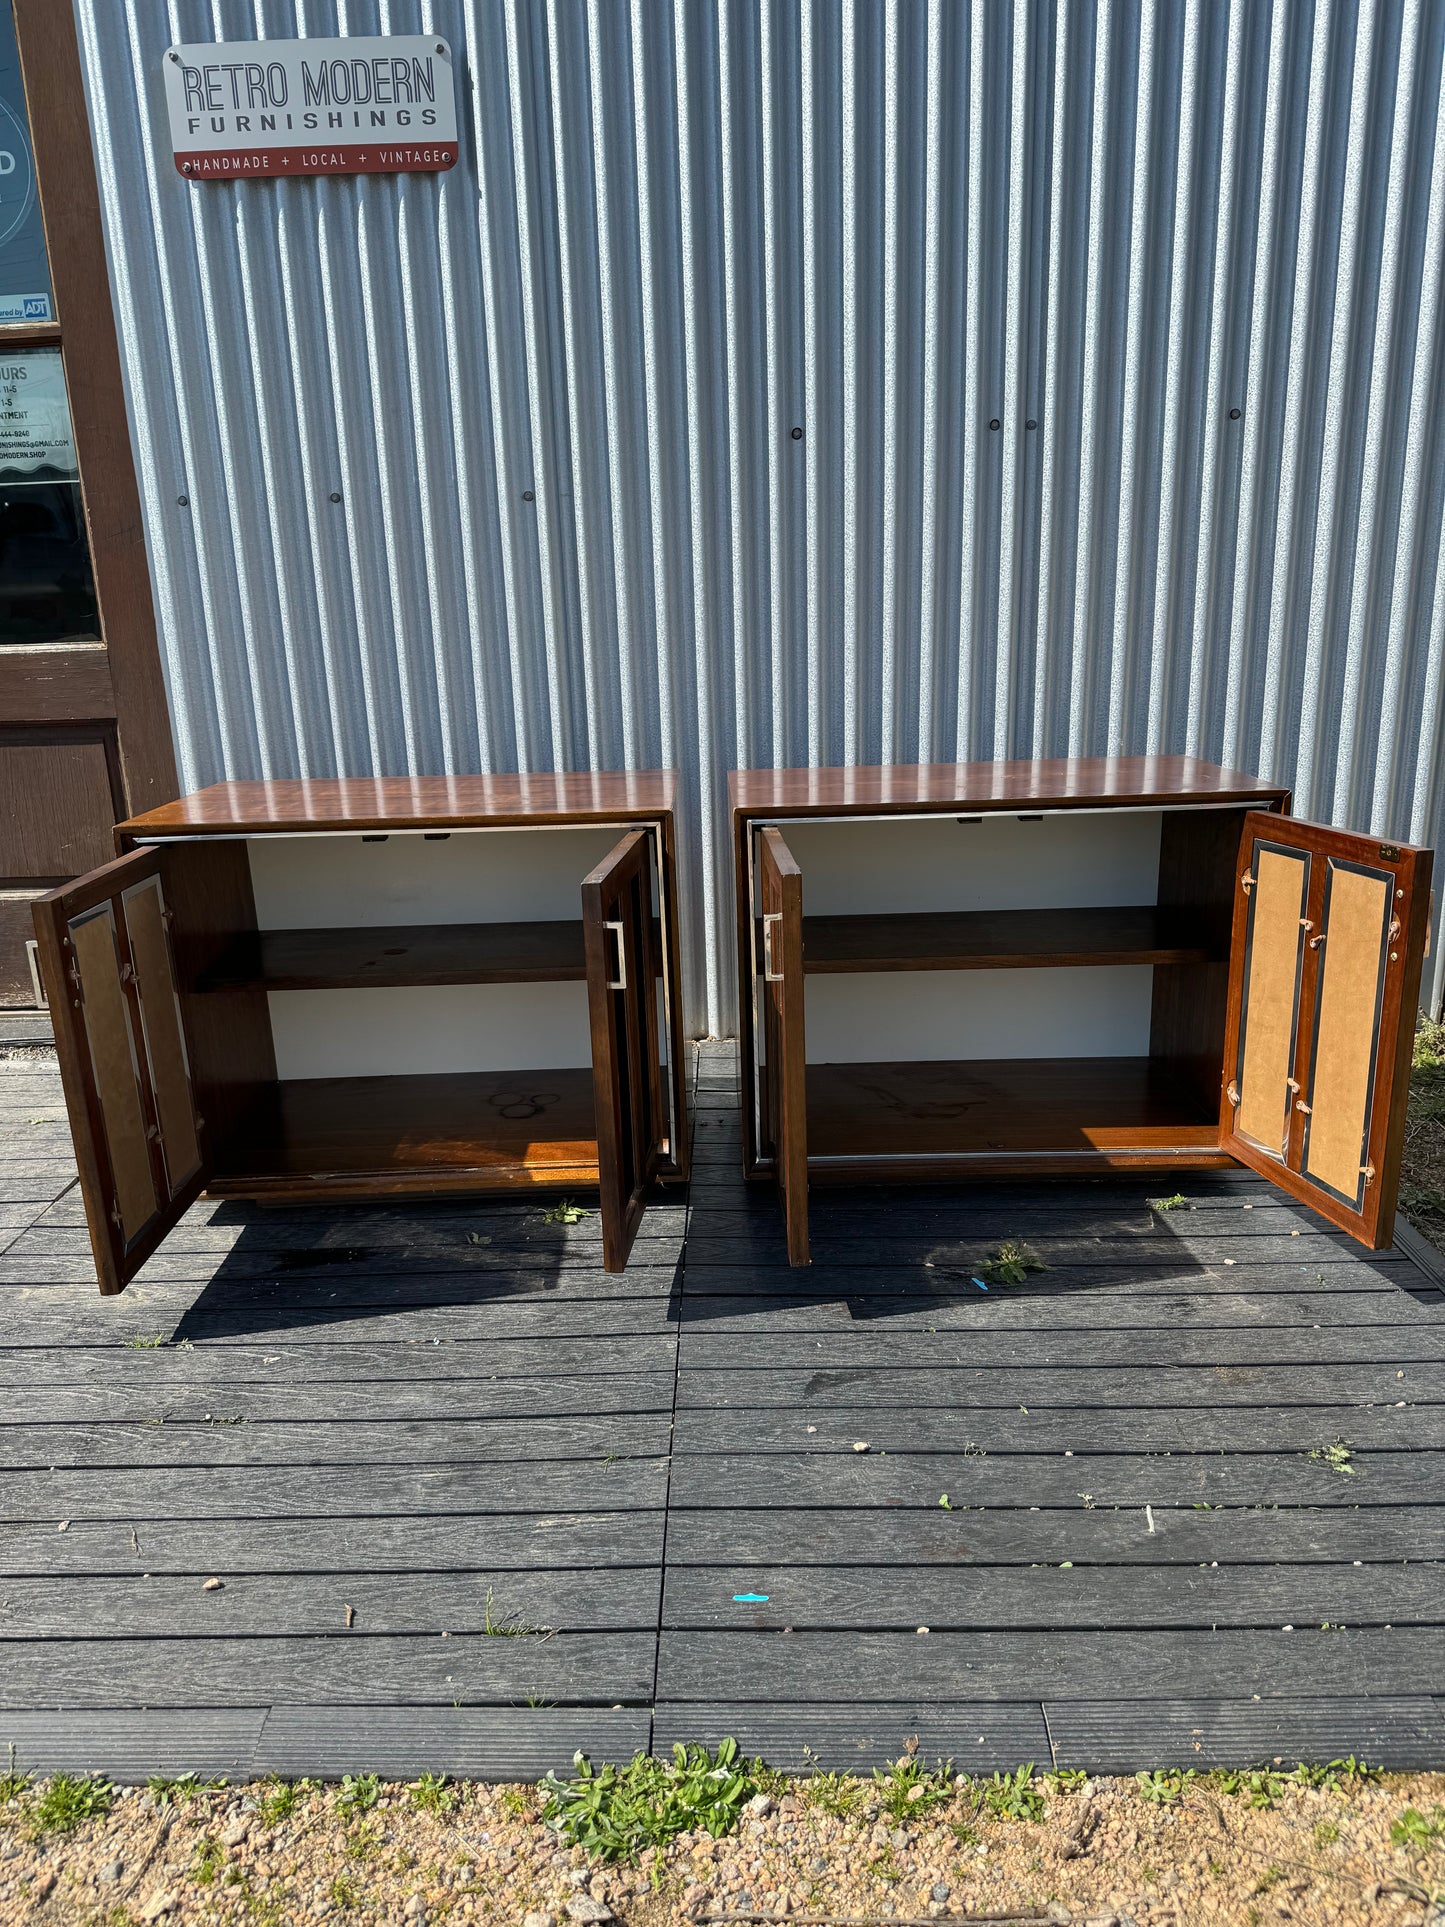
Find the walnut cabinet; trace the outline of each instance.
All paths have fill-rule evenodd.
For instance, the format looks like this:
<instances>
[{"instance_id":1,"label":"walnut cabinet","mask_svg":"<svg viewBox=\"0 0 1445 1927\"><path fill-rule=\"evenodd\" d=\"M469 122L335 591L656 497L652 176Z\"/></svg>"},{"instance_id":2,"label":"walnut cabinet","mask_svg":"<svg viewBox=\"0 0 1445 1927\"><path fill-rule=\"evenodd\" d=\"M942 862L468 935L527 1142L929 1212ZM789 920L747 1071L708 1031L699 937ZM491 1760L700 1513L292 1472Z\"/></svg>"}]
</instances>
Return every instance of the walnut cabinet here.
<instances>
[{"instance_id":1,"label":"walnut cabinet","mask_svg":"<svg viewBox=\"0 0 1445 1927\"><path fill-rule=\"evenodd\" d=\"M781 1187L791 1262L809 1262L808 1189L820 1183L1145 1169L1165 1174L1242 1162L1373 1248L1391 1243L1414 1022L1429 918L1431 853L1291 818L1287 790L1190 759L1166 757L735 773L730 778L735 861L746 1171Z\"/></svg>"},{"instance_id":2,"label":"walnut cabinet","mask_svg":"<svg viewBox=\"0 0 1445 1927\"><path fill-rule=\"evenodd\" d=\"M687 1174L672 775L643 773L221 784L119 824L116 860L40 900L34 918L101 1291L119 1292L199 1194L281 1201L597 1187L606 1268L623 1268L653 1181Z\"/></svg>"}]
</instances>

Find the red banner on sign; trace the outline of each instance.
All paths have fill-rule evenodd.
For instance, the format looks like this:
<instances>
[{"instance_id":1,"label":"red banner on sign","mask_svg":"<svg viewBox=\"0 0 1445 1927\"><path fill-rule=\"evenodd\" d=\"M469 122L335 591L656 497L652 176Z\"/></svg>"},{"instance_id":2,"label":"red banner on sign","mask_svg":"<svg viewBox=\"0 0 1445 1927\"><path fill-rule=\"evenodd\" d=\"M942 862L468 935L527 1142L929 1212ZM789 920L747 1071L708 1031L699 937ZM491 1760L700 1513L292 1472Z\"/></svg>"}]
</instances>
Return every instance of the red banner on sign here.
<instances>
[{"instance_id":1,"label":"red banner on sign","mask_svg":"<svg viewBox=\"0 0 1445 1927\"><path fill-rule=\"evenodd\" d=\"M283 147L238 149L226 152L208 151L175 152L176 170L189 179L259 178L327 174L412 171L445 171L458 163L458 145L454 142L406 143L399 142L364 146L319 144L313 147Z\"/></svg>"}]
</instances>

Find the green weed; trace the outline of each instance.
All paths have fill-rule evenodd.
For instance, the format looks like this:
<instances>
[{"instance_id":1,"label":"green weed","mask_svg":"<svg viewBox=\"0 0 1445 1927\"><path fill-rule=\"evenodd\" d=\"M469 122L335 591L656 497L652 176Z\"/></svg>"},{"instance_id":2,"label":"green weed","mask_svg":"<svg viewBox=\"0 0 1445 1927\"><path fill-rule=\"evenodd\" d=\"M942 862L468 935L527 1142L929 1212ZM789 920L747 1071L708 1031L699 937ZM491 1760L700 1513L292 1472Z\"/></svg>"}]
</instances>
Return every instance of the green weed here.
<instances>
[{"instance_id":1,"label":"green weed","mask_svg":"<svg viewBox=\"0 0 1445 1927\"><path fill-rule=\"evenodd\" d=\"M907 1752L886 1770L875 1769L873 1779L878 1791L879 1806L897 1822L922 1814L952 1798L952 1762L940 1762L933 1771L913 1753Z\"/></svg>"},{"instance_id":2,"label":"green weed","mask_svg":"<svg viewBox=\"0 0 1445 1927\"><path fill-rule=\"evenodd\" d=\"M158 1807L183 1806L202 1792L220 1790L228 1784L223 1778L202 1780L194 1770L176 1777L169 1777L157 1775L148 1777L146 1784L152 1799Z\"/></svg>"},{"instance_id":3,"label":"green weed","mask_svg":"<svg viewBox=\"0 0 1445 1927\"><path fill-rule=\"evenodd\" d=\"M542 1221L549 1224L572 1225L596 1214L592 1211L580 1206L570 1199L564 1199L559 1204L542 1212Z\"/></svg>"},{"instance_id":4,"label":"green weed","mask_svg":"<svg viewBox=\"0 0 1445 1927\"><path fill-rule=\"evenodd\" d=\"M33 1804L32 1818L38 1832L63 1834L74 1830L86 1821L103 1817L109 1810L115 1798L114 1786L93 1776L73 1777L63 1773L52 1776L46 1783Z\"/></svg>"},{"instance_id":5,"label":"green weed","mask_svg":"<svg viewBox=\"0 0 1445 1927\"><path fill-rule=\"evenodd\" d=\"M1045 1796L1033 1786L1033 1763L1027 1763L1011 1774L994 1773L990 1780L978 1783L985 1809L994 1817L1017 1822L1038 1823L1043 1817L1046 1805Z\"/></svg>"},{"instance_id":6,"label":"green weed","mask_svg":"<svg viewBox=\"0 0 1445 1927\"><path fill-rule=\"evenodd\" d=\"M1362 1785L1380 1780L1380 1772L1351 1755L1324 1763L1299 1763L1287 1777L1291 1783L1307 1789L1328 1791L1341 1794L1357 1791Z\"/></svg>"},{"instance_id":7,"label":"green weed","mask_svg":"<svg viewBox=\"0 0 1445 1927\"><path fill-rule=\"evenodd\" d=\"M1353 1447L1338 1436L1331 1444L1313 1449L1306 1456L1313 1462L1324 1464L1331 1470L1343 1476L1356 1476L1357 1468L1353 1462Z\"/></svg>"},{"instance_id":8,"label":"green weed","mask_svg":"<svg viewBox=\"0 0 1445 1927\"><path fill-rule=\"evenodd\" d=\"M211 1885L225 1867L226 1853L217 1839L205 1835L197 1843L196 1858L191 1870L191 1876L199 1885Z\"/></svg>"},{"instance_id":9,"label":"green weed","mask_svg":"<svg viewBox=\"0 0 1445 1927\"><path fill-rule=\"evenodd\" d=\"M997 1245L981 1268L981 1275L987 1283L998 1285L1016 1285L1023 1282L1029 1273L1043 1271L1048 1268L1028 1244L1020 1240L1006 1239Z\"/></svg>"},{"instance_id":10,"label":"green weed","mask_svg":"<svg viewBox=\"0 0 1445 1927\"><path fill-rule=\"evenodd\" d=\"M1325 1820L1317 1823L1311 1832L1316 1848L1322 1848L1337 1843L1342 1831L1336 1822Z\"/></svg>"},{"instance_id":11,"label":"green weed","mask_svg":"<svg viewBox=\"0 0 1445 1927\"><path fill-rule=\"evenodd\" d=\"M30 1792L33 1776L16 1768L16 1750L12 1742L8 1750L8 1768L0 1774L0 1808L22 1799Z\"/></svg>"},{"instance_id":12,"label":"green weed","mask_svg":"<svg viewBox=\"0 0 1445 1927\"><path fill-rule=\"evenodd\" d=\"M565 1781L550 1772L540 1784L545 1798L542 1817L563 1844L580 1846L589 1854L608 1861L634 1860L645 1847L660 1846L680 1832L701 1829L716 1837L732 1828L747 1800L760 1790L750 1762L740 1760L735 1740L722 1741L714 1756L702 1745L674 1745L671 1762L637 1754L627 1766L606 1765L596 1772L581 1752L574 1756L575 1776Z\"/></svg>"},{"instance_id":13,"label":"green weed","mask_svg":"<svg viewBox=\"0 0 1445 1927\"><path fill-rule=\"evenodd\" d=\"M1262 1768L1245 1770L1224 1770L1213 1779L1219 1791L1227 1796L1244 1798L1251 1807L1270 1808L1284 1793L1287 1777L1276 1769Z\"/></svg>"},{"instance_id":14,"label":"green weed","mask_svg":"<svg viewBox=\"0 0 1445 1927\"><path fill-rule=\"evenodd\" d=\"M1407 1807L1390 1826L1390 1839L1392 1844L1420 1853L1432 1851L1445 1839L1445 1808L1437 1807L1429 1818L1413 1807Z\"/></svg>"},{"instance_id":15,"label":"green weed","mask_svg":"<svg viewBox=\"0 0 1445 1927\"><path fill-rule=\"evenodd\" d=\"M336 1809L347 1817L355 1817L372 1809L380 1798L380 1783L378 1775L347 1775L343 1777L342 1784L336 1796Z\"/></svg>"},{"instance_id":16,"label":"green weed","mask_svg":"<svg viewBox=\"0 0 1445 1927\"><path fill-rule=\"evenodd\" d=\"M455 1804L455 1793L448 1785L446 1776L425 1773L407 1789L411 1804L418 1809L436 1814L449 1810Z\"/></svg>"},{"instance_id":17,"label":"green weed","mask_svg":"<svg viewBox=\"0 0 1445 1927\"><path fill-rule=\"evenodd\" d=\"M853 1776L833 1771L814 1771L802 1784L800 1790L805 1803L833 1817L846 1818L856 1813L864 1803L867 1791L865 1783Z\"/></svg>"},{"instance_id":18,"label":"green weed","mask_svg":"<svg viewBox=\"0 0 1445 1927\"><path fill-rule=\"evenodd\" d=\"M1158 1213L1167 1213L1179 1210L1196 1208L1183 1193L1177 1192L1172 1195L1148 1200L1151 1209Z\"/></svg>"},{"instance_id":19,"label":"green weed","mask_svg":"<svg viewBox=\"0 0 1445 1927\"><path fill-rule=\"evenodd\" d=\"M329 1897L335 1905L346 1908L358 1906L361 1896L361 1890L357 1881L349 1875L338 1875L330 1882L328 1890Z\"/></svg>"},{"instance_id":20,"label":"green weed","mask_svg":"<svg viewBox=\"0 0 1445 1927\"><path fill-rule=\"evenodd\" d=\"M1088 1775L1084 1769L1057 1769L1044 1775L1045 1782L1056 1795L1070 1795L1080 1790L1087 1781Z\"/></svg>"},{"instance_id":21,"label":"green weed","mask_svg":"<svg viewBox=\"0 0 1445 1927\"><path fill-rule=\"evenodd\" d=\"M537 1789L530 1785L504 1786L500 1792L501 1804L510 1817L531 1822L537 1817Z\"/></svg>"},{"instance_id":22,"label":"green weed","mask_svg":"<svg viewBox=\"0 0 1445 1927\"><path fill-rule=\"evenodd\" d=\"M304 1778L289 1782L273 1777L263 1782L264 1790L257 1797L258 1814L263 1825L272 1826L292 1817L310 1793L315 1790L317 1782Z\"/></svg>"},{"instance_id":23,"label":"green weed","mask_svg":"<svg viewBox=\"0 0 1445 1927\"><path fill-rule=\"evenodd\" d=\"M1260 1896L1270 1891L1285 1878L1285 1870L1277 1865L1272 1865L1259 1877L1254 1892Z\"/></svg>"},{"instance_id":24,"label":"green weed","mask_svg":"<svg viewBox=\"0 0 1445 1927\"><path fill-rule=\"evenodd\" d=\"M1197 1776L1194 1769L1159 1769L1135 1774L1141 1797L1155 1804L1174 1804L1180 1801L1184 1793Z\"/></svg>"},{"instance_id":25,"label":"green weed","mask_svg":"<svg viewBox=\"0 0 1445 1927\"><path fill-rule=\"evenodd\" d=\"M1445 1022L1422 1020L1416 1029L1411 1066L1418 1071L1445 1071Z\"/></svg>"},{"instance_id":26,"label":"green weed","mask_svg":"<svg viewBox=\"0 0 1445 1927\"><path fill-rule=\"evenodd\" d=\"M168 1340L167 1334L162 1332L146 1335L135 1335L125 1341L127 1348L134 1349L154 1349L166 1347Z\"/></svg>"}]
</instances>

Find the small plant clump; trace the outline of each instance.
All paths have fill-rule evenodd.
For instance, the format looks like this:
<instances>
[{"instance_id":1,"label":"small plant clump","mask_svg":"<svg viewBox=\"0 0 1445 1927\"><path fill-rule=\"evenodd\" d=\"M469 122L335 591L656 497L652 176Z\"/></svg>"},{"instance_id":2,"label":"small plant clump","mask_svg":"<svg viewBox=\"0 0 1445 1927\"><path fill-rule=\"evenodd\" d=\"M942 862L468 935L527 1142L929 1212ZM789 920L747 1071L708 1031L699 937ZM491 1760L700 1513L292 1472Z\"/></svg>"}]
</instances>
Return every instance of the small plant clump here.
<instances>
[{"instance_id":1,"label":"small plant clump","mask_svg":"<svg viewBox=\"0 0 1445 1927\"><path fill-rule=\"evenodd\" d=\"M196 1858L191 1870L192 1878L200 1885L212 1884L225 1867L225 1852L218 1840L206 1835L197 1843Z\"/></svg>"},{"instance_id":2,"label":"small plant clump","mask_svg":"<svg viewBox=\"0 0 1445 1927\"><path fill-rule=\"evenodd\" d=\"M1085 1769L1054 1769L1044 1775L1045 1782L1056 1795L1070 1795L1082 1789L1089 1777Z\"/></svg>"},{"instance_id":3,"label":"small plant clump","mask_svg":"<svg viewBox=\"0 0 1445 1927\"><path fill-rule=\"evenodd\" d=\"M981 1269L983 1278L990 1284L1007 1286L1022 1284L1030 1272L1041 1272L1049 1269L1028 1244L1021 1240L1005 1239L996 1246Z\"/></svg>"},{"instance_id":4,"label":"small plant clump","mask_svg":"<svg viewBox=\"0 0 1445 1927\"><path fill-rule=\"evenodd\" d=\"M876 1768L873 1777L877 1789L880 1807L897 1822L922 1814L950 1800L954 1794L951 1762L940 1762L933 1771L912 1751L905 1753L885 1771Z\"/></svg>"},{"instance_id":5,"label":"small plant clump","mask_svg":"<svg viewBox=\"0 0 1445 1927\"><path fill-rule=\"evenodd\" d=\"M1160 1214L1187 1209L1193 1210L1195 1206L1183 1193L1177 1192L1171 1196L1156 1198L1148 1200L1151 1209Z\"/></svg>"},{"instance_id":6,"label":"small plant clump","mask_svg":"<svg viewBox=\"0 0 1445 1927\"><path fill-rule=\"evenodd\" d=\"M380 1780L377 1774L356 1775L346 1774L336 1797L337 1810L349 1817L354 1817L371 1810L376 1805L380 1795Z\"/></svg>"},{"instance_id":7,"label":"small plant clump","mask_svg":"<svg viewBox=\"0 0 1445 1927\"><path fill-rule=\"evenodd\" d=\"M203 1780L194 1770L172 1778L158 1775L148 1777L146 1785L153 1801L160 1808L186 1805L201 1793L223 1789L227 1783L223 1778Z\"/></svg>"},{"instance_id":8,"label":"small plant clump","mask_svg":"<svg viewBox=\"0 0 1445 1927\"><path fill-rule=\"evenodd\" d=\"M1037 1823L1043 1818L1047 1803L1045 1797L1033 1784L1034 1767L1031 1761L1010 1774L995 1772L990 1780L977 1782L984 1809L995 1818L1018 1822Z\"/></svg>"},{"instance_id":9,"label":"small plant clump","mask_svg":"<svg viewBox=\"0 0 1445 1927\"><path fill-rule=\"evenodd\" d=\"M835 1771L814 1770L802 1784L802 1794L807 1805L835 1818L845 1819L857 1813L864 1803L867 1792L865 1784L856 1777Z\"/></svg>"},{"instance_id":10,"label":"small plant clump","mask_svg":"<svg viewBox=\"0 0 1445 1927\"><path fill-rule=\"evenodd\" d=\"M540 1785L545 1796L542 1817L563 1844L580 1846L589 1854L607 1861L634 1860L647 1847L657 1847L681 1832L702 1830L717 1838L731 1828L747 1801L761 1790L751 1762L739 1760L736 1742L727 1738L713 1755L705 1746L675 1744L670 1762L638 1753L625 1768L608 1764L595 1772L582 1752L574 1756L575 1775L566 1781L549 1772Z\"/></svg>"},{"instance_id":11,"label":"small plant clump","mask_svg":"<svg viewBox=\"0 0 1445 1927\"><path fill-rule=\"evenodd\" d=\"M1184 1793L1197 1776L1194 1769L1166 1769L1135 1773L1135 1778L1143 1798L1155 1804L1177 1804L1182 1798Z\"/></svg>"},{"instance_id":12,"label":"small plant clump","mask_svg":"<svg viewBox=\"0 0 1445 1927\"><path fill-rule=\"evenodd\" d=\"M305 1777L291 1782L273 1777L263 1783L263 1788L257 1799L258 1815L263 1825L273 1826L292 1817L318 1783Z\"/></svg>"},{"instance_id":13,"label":"small plant clump","mask_svg":"<svg viewBox=\"0 0 1445 1927\"><path fill-rule=\"evenodd\" d=\"M542 1212L542 1221L547 1224L572 1225L594 1215L592 1211L581 1206L571 1199L564 1199L560 1203Z\"/></svg>"},{"instance_id":14,"label":"small plant clump","mask_svg":"<svg viewBox=\"0 0 1445 1927\"><path fill-rule=\"evenodd\" d=\"M31 1816L37 1832L60 1834L72 1832L86 1821L103 1817L114 1802L116 1791L114 1785L92 1776L75 1777L62 1773L51 1776L33 1803Z\"/></svg>"},{"instance_id":15,"label":"small plant clump","mask_svg":"<svg viewBox=\"0 0 1445 1927\"><path fill-rule=\"evenodd\" d=\"M1390 1839L1392 1844L1420 1853L1432 1852L1445 1841L1445 1808L1437 1807L1429 1818L1413 1807L1406 1807L1390 1826Z\"/></svg>"},{"instance_id":16,"label":"small plant clump","mask_svg":"<svg viewBox=\"0 0 1445 1927\"><path fill-rule=\"evenodd\" d=\"M167 1335L162 1332L150 1334L137 1334L124 1341L128 1349L151 1349L164 1348L168 1343Z\"/></svg>"},{"instance_id":17,"label":"small plant clump","mask_svg":"<svg viewBox=\"0 0 1445 1927\"><path fill-rule=\"evenodd\" d=\"M408 1796L413 1807L438 1815L449 1810L455 1804L455 1794L448 1784L447 1776L425 1773L408 1787Z\"/></svg>"},{"instance_id":18,"label":"small plant clump","mask_svg":"<svg viewBox=\"0 0 1445 1927\"><path fill-rule=\"evenodd\" d=\"M1349 1443L1338 1437L1331 1443L1311 1450L1307 1455L1311 1461L1325 1465L1332 1471L1342 1476L1355 1476L1358 1469L1353 1462L1353 1449Z\"/></svg>"}]
</instances>

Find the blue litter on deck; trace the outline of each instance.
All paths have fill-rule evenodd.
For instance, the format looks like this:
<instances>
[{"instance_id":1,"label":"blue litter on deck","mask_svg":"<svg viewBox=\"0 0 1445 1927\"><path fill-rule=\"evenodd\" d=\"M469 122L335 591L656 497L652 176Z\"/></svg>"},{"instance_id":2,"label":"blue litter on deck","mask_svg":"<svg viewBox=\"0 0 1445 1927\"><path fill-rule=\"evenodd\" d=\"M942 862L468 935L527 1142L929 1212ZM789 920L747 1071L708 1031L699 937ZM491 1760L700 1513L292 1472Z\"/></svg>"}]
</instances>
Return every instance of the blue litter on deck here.
<instances>
[{"instance_id":1,"label":"blue litter on deck","mask_svg":"<svg viewBox=\"0 0 1445 1927\"><path fill-rule=\"evenodd\" d=\"M979 1278L974 1276L971 1281L980 1289L986 1292L988 1288L987 1284Z\"/></svg>"},{"instance_id":2,"label":"blue litter on deck","mask_svg":"<svg viewBox=\"0 0 1445 1927\"><path fill-rule=\"evenodd\" d=\"M740 1593L733 1595L734 1603L768 1603L770 1596L754 1593Z\"/></svg>"}]
</instances>

